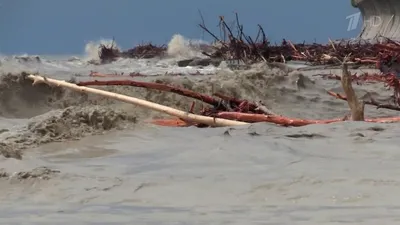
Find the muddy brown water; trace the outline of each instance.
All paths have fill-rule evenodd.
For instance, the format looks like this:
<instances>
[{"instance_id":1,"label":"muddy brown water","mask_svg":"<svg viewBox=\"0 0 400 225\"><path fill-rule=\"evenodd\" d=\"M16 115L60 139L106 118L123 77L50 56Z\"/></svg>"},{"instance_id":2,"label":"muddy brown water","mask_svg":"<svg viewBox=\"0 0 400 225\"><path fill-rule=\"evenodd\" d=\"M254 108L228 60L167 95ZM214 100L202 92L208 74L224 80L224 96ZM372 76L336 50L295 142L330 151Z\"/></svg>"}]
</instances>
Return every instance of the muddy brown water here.
<instances>
[{"instance_id":1,"label":"muddy brown water","mask_svg":"<svg viewBox=\"0 0 400 225\"><path fill-rule=\"evenodd\" d=\"M399 124L377 124L358 122L344 122L326 125L313 125L295 128L280 127L266 123L227 128L173 128L150 125L144 121L163 115L130 105L91 95L84 95L45 85L34 87L19 74L1 76L0 88L0 149L2 154L0 175L1 199L0 223L8 224L237 224L398 224L400 219L399 177L400 171ZM252 70L237 72L221 71L215 76L140 78L146 80L158 80L208 93L218 90L237 97L264 101L274 112L294 117L319 119L341 117L348 112L346 102L332 98L324 90L341 91L339 81L321 79L314 74L330 72L340 74L340 70L312 70L287 73L259 65ZM186 110L193 101L176 95L129 87L107 87L106 89L147 99ZM387 101L391 93L381 83L355 86L360 97L369 91L376 99ZM369 117L399 115L397 112L367 107L366 113Z\"/></svg>"}]
</instances>

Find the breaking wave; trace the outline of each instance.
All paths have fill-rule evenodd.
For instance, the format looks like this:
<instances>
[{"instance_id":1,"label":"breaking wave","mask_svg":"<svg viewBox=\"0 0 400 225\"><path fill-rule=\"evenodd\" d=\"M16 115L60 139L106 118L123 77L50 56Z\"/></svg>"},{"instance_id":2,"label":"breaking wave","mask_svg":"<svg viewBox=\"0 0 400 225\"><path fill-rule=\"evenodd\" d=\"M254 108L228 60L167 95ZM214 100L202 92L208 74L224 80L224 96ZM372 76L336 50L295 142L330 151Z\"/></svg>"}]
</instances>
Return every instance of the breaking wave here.
<instances>
[{"instance_id":1,"label":"breaking wave","mask_svg":"<svg viewBox=\"0 0 400 225\"><path fill-rule=\"evenodd\" d=\"M108 39L100 39L102 40L95 41L91 41L86 44L84 50L85 54L83 60L87 61L91 61L92 60L96 61L100 60L99 57L99 47L102 45L109 46L113 45L116 48L120 50L122 50L121 49L115 41Z\"/></svg>"},{"instance_id":2,"label":"breaking wave","mask_svg":"<svg viewBox=\"0 0 400 225\"><path fill-rule=\"evenodd\" d=\"M204 57L202 56L201 52L205 47L205 46L210 44L206 42L201 40L193 40L187 39L181 35L179 34L175 34L172 38L168 44L167 52L169 56L175 57L178 58L186 58L184 59L199 57Z\"/></svg>"},{"instance_id":3,"label":"breaking wave","mask_svg":"<svg viewBox=\"0 0 400 225\"><path fill-rule=\"evenodd\" d=\"M0 73L19 73L23 71L28 71L52 74L55 69L57 73L61 72L65 74L69 73L70 69L69 67L72 66L76 68L84 66L87 67L100 61L99 56L99 47L102 45L111 46L112 43L116 49L123 50L116 41L109 39L100 39L100 40L88 42L84 47L84 53L80 56L67 56L64 62L52 57L48 57L24 54L11 56L0 56ZM168 43L166 56L163 62L169 66L173 66L178 60L198 58L204 58L202 51L212 52L212 46L207 42L200 40L194 40L188 39L179 34L175 34ZM121 68L126 68L130 65L138 67L141 67L140 62L136 61L123 59L110 64L109 66L114 66L112 69L116 68L118 70ZM136 68L132 68L132 70L127 72L137 71ZM104 65L104 66L106 70L108 65Z\"/></svg>"},{"instance_id":4,"label":"breaking wave","mask_svg":"<svg viewBox=\"0 0 400 225\"><path fill-rule=\"evenodd\" d=\"M178 58L178 59L183 58L188 59L186 58L204 57L200 52L209 48L209 43L202 40L198 40L188 39L183 36L179 34L172 35L172 37L167 46L167 52L168 56ZM109 39L103 39L96 41L91 41L85 45L84 51L85 53L83 60L88 61L96 61L100 60L98 53L99 47L102 45L110 46L113 44L117 49L122 50L120 46L119 46L117 42ZM128 48L132 48L135 46L131 46Z\"/></svg>"}]
</instances>

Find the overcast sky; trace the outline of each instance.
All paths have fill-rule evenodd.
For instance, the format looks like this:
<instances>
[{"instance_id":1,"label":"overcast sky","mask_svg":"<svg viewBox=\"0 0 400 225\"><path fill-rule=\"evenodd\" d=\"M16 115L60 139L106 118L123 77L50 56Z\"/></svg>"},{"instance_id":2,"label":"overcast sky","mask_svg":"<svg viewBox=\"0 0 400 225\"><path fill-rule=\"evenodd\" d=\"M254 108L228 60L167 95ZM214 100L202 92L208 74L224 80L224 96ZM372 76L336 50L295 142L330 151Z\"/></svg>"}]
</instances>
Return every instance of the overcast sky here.
<instances>
[{"instance_id":1,"label":"overcast sky","mask_svg":"<svg viewBox=\"0 0 400 225\"><path fill-rule=\"evenodd\" d=\"M198 39L203 37L208 40L212 40L210 36L203 34L202 30L197 26L201 21L198 10L202 12L208 28L218 34L218 15L224 15L227 21L234 21L234 11L238 12L246 33L255 36L258 22L263 26L270 40L280 42L283 37L296 42L308 41L326 42L329 37L333 39L355 37L360 30L360 24L356 30L347 31L348 23L347 16L359 11L353 8L348 0L253 0L249 1L229 0L137 0L6 0L0 0L0 54L79 54L83 53L84 47L88 41L114 37L119 45L123 48L129 48L142 42L167 43L173 34L179 33L186 37Z\"/></svg>"}]
</instances>

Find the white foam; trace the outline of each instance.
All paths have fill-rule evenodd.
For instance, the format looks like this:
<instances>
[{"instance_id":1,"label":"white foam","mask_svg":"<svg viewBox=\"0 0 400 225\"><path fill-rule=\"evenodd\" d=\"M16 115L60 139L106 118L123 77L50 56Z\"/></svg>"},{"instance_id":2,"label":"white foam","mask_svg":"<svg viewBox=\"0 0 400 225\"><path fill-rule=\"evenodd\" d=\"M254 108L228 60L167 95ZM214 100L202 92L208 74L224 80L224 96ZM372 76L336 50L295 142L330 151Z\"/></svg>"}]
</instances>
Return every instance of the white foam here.
<instances>
[{"instance_id":1,"label":"white foam","mask_svg":"<svg viewBox=\"0 0 400 225\"><path fill-rule=\"evenodd\" d=\"M84 55L78 57L70 55L64 55L40 56L41 62L33 60L37 57L26 54L15 56L6 56L1 60L0 73L7 73L9 72L16 73L24 71L38 72L55 76L68 76L76 74L80 74L84 75L89 74L91 70L103 73L122 73L127 74L133 72L148 74L183 73L195 73L198 71L206 74L215 72L217 68L210 66L203 68L181 68L176 65L176 60L187 59L197 57L206 57L200 53L208 43L201 40L191 40L186 38L179 34L175 34L171 39L168 45L167 51L168 57L161 59L119 59L109 64L99 65L88 64L88 61L99 61L99 49L100 45L112 46L113 41L109 39L100 39L96 41L91 41L86 44L84 50ZM121 49L115 41L114 46L121 51Z\"/></svg>"},{"instance_id":2,"label":"white foam","mask_svg":"<svg viewBox=\"0 0 400 225\"><path fill-rule=\"evenodd\" d=\"M99 57L99 49L100 45L111 46L113 43L114 48L118 48L116 49L120 50L120 48L116 42L110 39L101 39L97 41L92 41L88 42L85 46L85 53L84 60L87 61L93 60L97 61L100 60Z\"/></svg>"},{"instance_id":3,"label":"white foam","mask_svg":"<svg viewBox=\"0 0 400 225\"><path fill-rule=\"evenodd\" d=\"M187 39L181 35L179 34L178 34L173 35L173 36L168 44L167 52L168 56L172 57L181 58L185 58L204 57L201 53L201 45L209 44L207 42L200 40L191 40Z\"/></svg>"}]
</instances>

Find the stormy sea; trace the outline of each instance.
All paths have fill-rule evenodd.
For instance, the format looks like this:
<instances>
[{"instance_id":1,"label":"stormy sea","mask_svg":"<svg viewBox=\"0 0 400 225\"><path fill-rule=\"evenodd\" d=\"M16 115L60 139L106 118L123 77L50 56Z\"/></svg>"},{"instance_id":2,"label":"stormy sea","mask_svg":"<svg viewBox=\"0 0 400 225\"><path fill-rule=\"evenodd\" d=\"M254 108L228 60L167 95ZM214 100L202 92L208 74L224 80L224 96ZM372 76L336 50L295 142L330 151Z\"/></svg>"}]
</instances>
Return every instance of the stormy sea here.
<instances>
[{"instance_id":1,"label":"stormy sea","mask_svg":"<svg viewBox=\"0 0 400 225\"><path fill-rule=\"evenodd\" d=\"M166 57L147 59L122 59L106 64L98 64L98 45L111 42L104 40L89 43L84 48L85 54L72 56L24 55L1 55L0 62L0 201L0 222L4 224L179 224L349 224L396 224L400 222L400 178L395 178L400 164L400 150L399 145L400 127L397 123L385 124L346 121L323 125L311 125L300 127L284 127L269 123L259 123L243 126L218 128L174 127L158 126L147 122L153 118L165 118L166 115L137 106L92 94L80 93L59 87L42 84L32 86L32 81L25 77L30 73L37 73L55 79L80 81L98 79L88 76L93 71L107 74L136 73L147 75L142 77L120 76L124 79L166 83L209 94L219 90L231 96L254 101L262 101L277 114L304 119L326 119L342 117L349 113L347 102L330 97L325 90L342 93L341 83L336 80L322 79L321 74L341 74L341 68L326 68L292 64L285 68L259 63L246 68L232 69L225 61L218 65L178 67L177 62L183 59L205 56L196 48L196 43L176 34L170 41ZM187 111L193 100L171 93L126 86L107 86L98 88L147 100ZM383 102L388 101L392 92L381 83L355 86L357 95L363 97L368 93ZM398 112L366 106L367 117L397 116ZM359 68L351 72L364 72L372 69Z\"/></svg>"}]
</instances>

